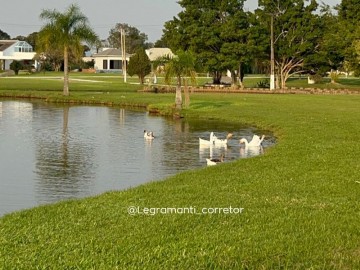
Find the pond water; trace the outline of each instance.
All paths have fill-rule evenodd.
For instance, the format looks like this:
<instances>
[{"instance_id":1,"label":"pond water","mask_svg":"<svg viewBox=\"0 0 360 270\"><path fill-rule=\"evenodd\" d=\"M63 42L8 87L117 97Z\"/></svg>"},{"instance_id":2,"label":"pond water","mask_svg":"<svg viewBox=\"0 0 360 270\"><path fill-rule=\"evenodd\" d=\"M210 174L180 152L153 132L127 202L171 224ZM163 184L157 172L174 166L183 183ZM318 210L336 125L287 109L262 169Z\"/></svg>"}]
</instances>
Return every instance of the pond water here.
<instances>
[{"instance_id":1,"label":"pond water","mask_svg":"<svg viewBox=\"0 0 360 270\"><path fill-rule=\"evenodd\" d=\"M210 156L219 157L221 153L225 153L225 162L260 154L259 152L246 152L239 144L239 138L244 137L250 139L255 129L238 125L231 126L216 122L175 120L151 115L145 112L139 112L110 107L80 106L62 106L40 102L16 101L0 100L0 216L6 213L71 198L80 198L97 194L111 190L120 190L139 185L152 180L160 180L165 177L183 171L206 166L206 159ZM211 130L220 138L225 138L229 130L235 135L226 148L199 147L199 137L208 139ZM152 141L144 140L143 129L152 130L156 138ZM267 135L261 151L274 144L274 139Z\"/></svg>"}]
</instances>

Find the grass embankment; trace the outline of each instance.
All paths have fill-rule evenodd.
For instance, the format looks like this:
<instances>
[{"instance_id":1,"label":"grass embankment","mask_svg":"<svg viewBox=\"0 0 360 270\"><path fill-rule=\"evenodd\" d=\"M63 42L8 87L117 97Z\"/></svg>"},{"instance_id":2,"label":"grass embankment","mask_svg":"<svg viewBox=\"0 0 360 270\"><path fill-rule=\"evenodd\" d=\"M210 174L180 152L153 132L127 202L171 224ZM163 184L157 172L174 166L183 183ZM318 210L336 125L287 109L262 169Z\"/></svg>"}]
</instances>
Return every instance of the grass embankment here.
<instances>
[{"instance_id":1,"label":"grass embankment","mask_svg":"<svg viewBox=\"0 0 360 270\"><path fill-rule=\"evenodd\" d=\"M191 96L191 107L183 112L185 117L214 118L224 121L253 124L274 131L278 139L278 144L262 156L250 159L245 159L195 171L185 172L161 181L120 192L110 192L96 197L45 206L8 215L0 219L0 268L5 269L308 269L360 269L360 232L359 228L360 212L360 165L358 156L360 147L356 137L360 130L360 96L265 95L211 94L197 94ZM150 207L196 207L198 213L204 207L244 207L243 214L214 214L200 215L184 214L128 215L128 206ZM148 98L155 105L169 103L171 95L135 94L140 100Z\"/></svg>"}]
</instances>

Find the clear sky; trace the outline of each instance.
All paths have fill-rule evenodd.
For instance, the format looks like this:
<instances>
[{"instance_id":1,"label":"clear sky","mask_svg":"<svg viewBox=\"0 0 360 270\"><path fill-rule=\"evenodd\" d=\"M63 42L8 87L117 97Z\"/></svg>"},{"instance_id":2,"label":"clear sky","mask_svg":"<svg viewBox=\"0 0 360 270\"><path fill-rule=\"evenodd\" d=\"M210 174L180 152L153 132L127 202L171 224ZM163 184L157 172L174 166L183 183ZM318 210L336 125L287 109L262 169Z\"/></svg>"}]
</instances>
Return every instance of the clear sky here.
<instances>
[{"instance_id":1,"label":"clear sky","mask_svg":"<svg viewBox=\"0 0 360 270\"><path fill-rule=\"evenodd\" d=\"M44 22L39 19L39 15L43 9L55 9L62 12L72 3L77 3L80 7L81 11L88 17L91 27L94 29L101 39L107 39L110 29L114 27L117 23L126 23L137 28L142 32L147 34L150 42L154 42L161 38L163 26L165 22L170 20L181 11L181 7L177 4L177 0L103 0L99 1L91 0L29 0L10 1L0 0L1 13L0 18L0 30L6 32L13 38L19 35L26 36L33 32L39 31ZM252 10L257 7L258 0L247 0L245 4L246 8ZM341 0L323 0L323 2L332 6L340 3Z\"/></svg>"}]
</instances>

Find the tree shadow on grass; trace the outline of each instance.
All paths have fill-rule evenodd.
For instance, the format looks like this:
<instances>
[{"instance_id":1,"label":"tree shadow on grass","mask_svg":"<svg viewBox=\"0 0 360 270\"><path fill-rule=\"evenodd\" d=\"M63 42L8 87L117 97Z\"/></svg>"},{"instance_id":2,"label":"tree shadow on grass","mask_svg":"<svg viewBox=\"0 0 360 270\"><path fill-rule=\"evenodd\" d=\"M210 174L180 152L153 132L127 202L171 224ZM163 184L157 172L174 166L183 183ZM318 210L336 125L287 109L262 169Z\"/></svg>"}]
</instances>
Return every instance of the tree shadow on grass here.
<instances>
[{"instance_id":1,"label":"tree shadow on grass","mask_svg":"<svg viewBox=\"0 0 360 270\"><path fill-rule=\"evenodd\" d=\"M222 107L231 105L231 102L225 101L198 101L200 102L195 102L191 104L191 107L195 109L213 108L220 108Z\"/></svg>"}]
</instances>

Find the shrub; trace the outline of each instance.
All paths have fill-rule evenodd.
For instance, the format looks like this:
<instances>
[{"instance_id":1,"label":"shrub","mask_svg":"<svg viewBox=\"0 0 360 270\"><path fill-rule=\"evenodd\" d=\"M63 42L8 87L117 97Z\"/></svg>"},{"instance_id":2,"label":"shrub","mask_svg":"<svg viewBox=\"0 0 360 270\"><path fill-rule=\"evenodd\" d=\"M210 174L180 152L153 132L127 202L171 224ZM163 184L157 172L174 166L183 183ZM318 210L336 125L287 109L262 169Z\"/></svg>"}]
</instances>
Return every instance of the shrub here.
<instances>
[{"instance_id":1,"label":"shrub","mask_svg":"<svg viewBox=\"0 0 360 270\"><path fill-rule=\"evenodd\" d=\"M323 77L319 74L315 74L311 75L308 77L316 83L321 83L323 79Z\"/></svg>"},{"instance_id":2,"label":"shrub","mask_svg":"<svg viewBox=\"0 0 360 270\"><path fill-rule=\"evenodd\" d=\"M270 88L270 81L269 79L265 79L260 81L257 83L257 88Z\"/></svg>"},{"instance_id":3,"label":"shrub","mask_svg":"<svg viewBox=\"0 0 360 270\"><path fill-rule=\"evenodd\" d=\"M14 60L10 65L10 69L14 71L16 76L17 74L18 76L19 71L24 68L23 67L23 66L22 62Z\"/></svg>"}]
</instances>

